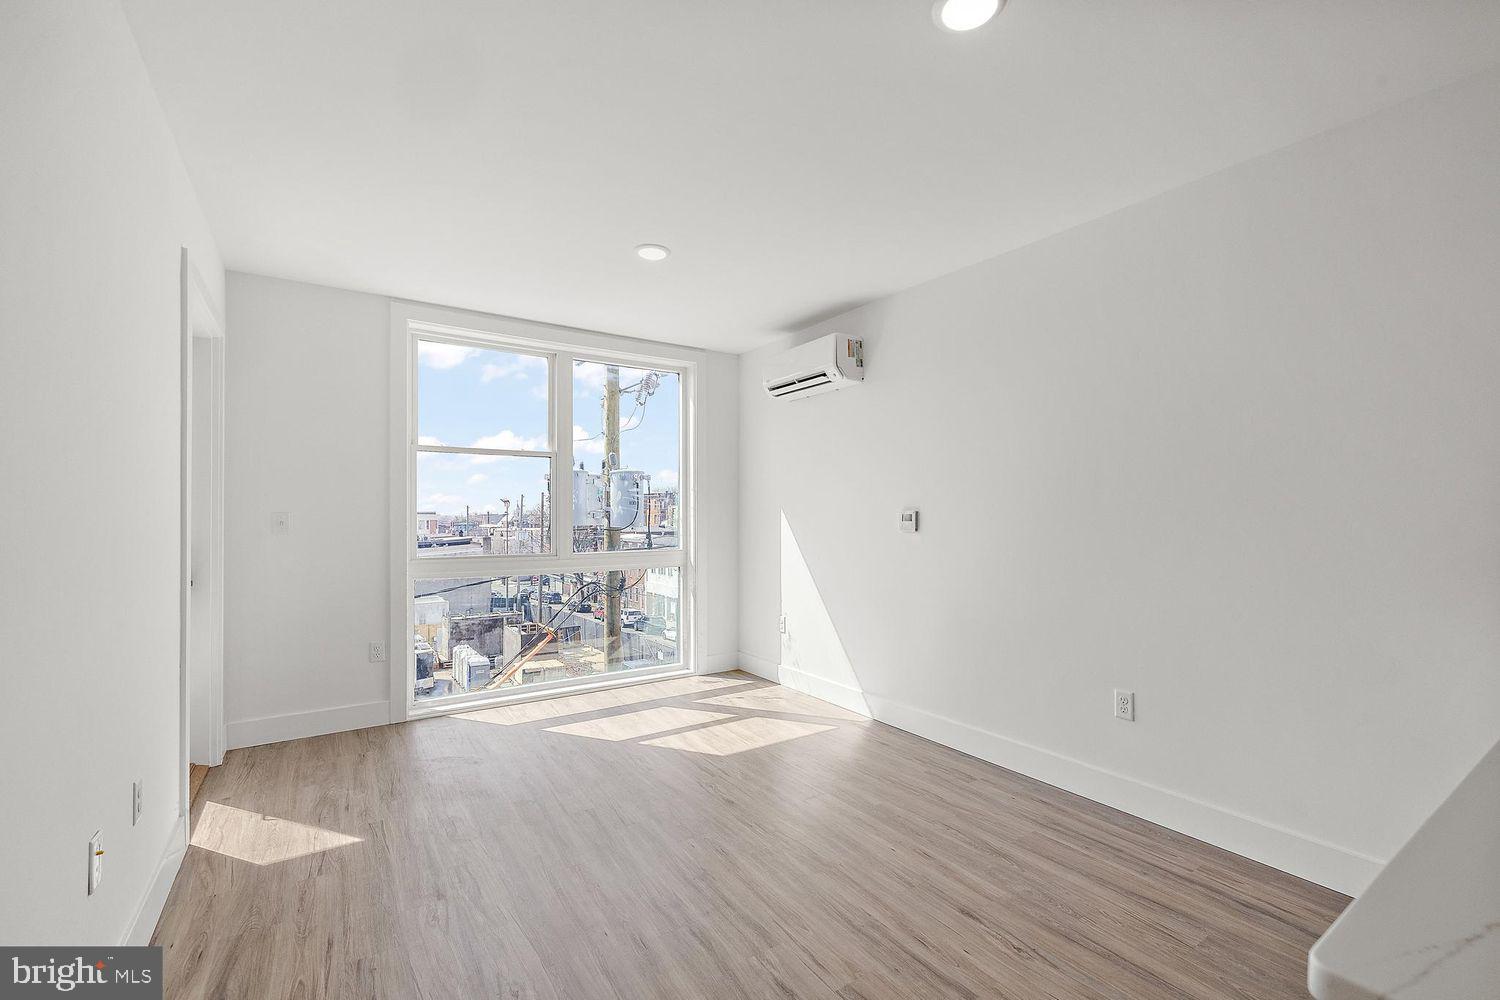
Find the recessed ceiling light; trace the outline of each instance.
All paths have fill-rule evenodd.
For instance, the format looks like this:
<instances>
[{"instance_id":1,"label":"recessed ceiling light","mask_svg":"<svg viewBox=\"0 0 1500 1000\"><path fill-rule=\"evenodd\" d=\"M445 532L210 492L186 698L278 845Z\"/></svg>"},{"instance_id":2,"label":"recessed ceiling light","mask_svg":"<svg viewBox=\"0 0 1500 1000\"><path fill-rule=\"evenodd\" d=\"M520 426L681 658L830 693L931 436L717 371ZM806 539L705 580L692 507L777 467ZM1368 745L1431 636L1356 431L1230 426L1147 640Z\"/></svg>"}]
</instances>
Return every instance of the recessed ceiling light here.
<instances>
[{"instance_id":1,"label":"recessed ceiling light","mask_svg":"<svg viewBox=\"0 0 1500 1000\"><path fill-rule=\"evenodd\" d=\"M933 9L934 20L942 27L948 30L957 32L968 31L979 27L991 20L1004 4L1004 0L937 0Z\"/></svg>"},{"instance_id":2,"label":"recessed ceiling light","mask_svg":"<svg viewBox=\"0 0 1500 1000\"><path fill-rule=\"evenodd\" d=\"M663 260L669 256L670 250L666 246L655 244L641 244L634 249L637 255L644 260L654 262Z\"/></svg>"}]
</instances>

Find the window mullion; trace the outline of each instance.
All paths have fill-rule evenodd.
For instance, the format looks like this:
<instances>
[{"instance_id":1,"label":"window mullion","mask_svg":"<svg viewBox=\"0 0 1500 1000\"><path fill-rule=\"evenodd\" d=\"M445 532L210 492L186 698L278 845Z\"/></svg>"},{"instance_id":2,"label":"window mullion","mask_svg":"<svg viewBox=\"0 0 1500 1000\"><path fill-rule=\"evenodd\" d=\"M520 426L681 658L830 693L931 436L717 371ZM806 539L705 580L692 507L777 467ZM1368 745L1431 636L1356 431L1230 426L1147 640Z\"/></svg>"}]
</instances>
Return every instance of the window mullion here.
<instances>
[{"instance_id":1,"label":"window mullion","mask_svg":"<svg viewBox=\"0 0 1500 1000\"><path fill-rule=\"evenodd\" d=\"M529 576L538 573L570 573L621 570L687 568L686 557L679 550L622 550L610 553L590 552L560 558L549 555L522 555L472 556L447 559L419 557L408 560L407 573L413 579L442 579L472 576Z\"/></svg>"},{"instance_id":2,"label":"window mullion","mask_svg":"<svg viewBox=\"0 0 1500 1000\"><path fill-rule=\"evenodd\" d=\"M419 442L416 446L417 452L436 454L467 455L530 458L551 458L555 453L551 451L545 451L454 446L423 444Z\"/></svg>"},{"instance_id":3,"label":"window mullion","mask_svg":"<svg viewBox=\"0 0 1500 1000\"><path fill-rule=\"evenodd\" d=\"M553 392L553 434L554 466L552 486L554 517L553 552L560 556L571 554L573 546L573 360L571 352L561 351L554 355Z\"/></svg>"}]
</instances>

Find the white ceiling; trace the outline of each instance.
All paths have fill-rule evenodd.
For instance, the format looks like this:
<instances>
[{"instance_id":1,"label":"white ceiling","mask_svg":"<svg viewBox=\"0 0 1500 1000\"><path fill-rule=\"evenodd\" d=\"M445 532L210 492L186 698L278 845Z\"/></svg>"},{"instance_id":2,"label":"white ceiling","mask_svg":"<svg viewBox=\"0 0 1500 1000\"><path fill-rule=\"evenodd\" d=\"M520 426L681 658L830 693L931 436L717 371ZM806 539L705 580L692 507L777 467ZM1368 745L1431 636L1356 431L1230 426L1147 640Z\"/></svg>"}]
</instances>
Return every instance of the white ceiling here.
<instances>
[{"instance_id":1,"label":"white ceiling","mask_svg":"<svg viewBox=\"0 0 1500 1000\"><path fill-rule=\"evenodd\" d=\"M964 35L935 29L929 0L219 0L124 0L129 18L228 266L250 271L625 334L740 352L788 329L1014 248L1482 69L1500 60L1500 2L1469 0L1014 0L990 26ZM669 261L646 265L631 249L644 241L670 245Z\"/></svg>"}]
</instances>

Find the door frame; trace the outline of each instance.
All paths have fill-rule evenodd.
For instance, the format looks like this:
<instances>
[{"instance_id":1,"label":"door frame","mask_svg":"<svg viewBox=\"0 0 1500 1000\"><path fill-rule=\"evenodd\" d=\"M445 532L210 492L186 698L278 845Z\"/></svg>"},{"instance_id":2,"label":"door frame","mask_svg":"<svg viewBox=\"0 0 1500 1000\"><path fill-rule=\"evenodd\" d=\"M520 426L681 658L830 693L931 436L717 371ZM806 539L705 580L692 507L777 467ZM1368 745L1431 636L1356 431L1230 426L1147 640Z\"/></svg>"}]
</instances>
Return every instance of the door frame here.
<instances>
[{"instance_id":1,"label":"door frame","mask_svg":"<svg viewBox=\"0 0 1500 1000\"><path fill-rule=\"evenodd\" d=\"M225 322L187 248L183 247L180 267L181 307L180 580L179 672L180 676L180 768L179 813L186 827L191 804L188 783L192 729L191 692L195 678L207 686L209 759L196 763L221 764L226 745L223 715L223 566L224 534ZM202 581L193 578L193 422L195 393L210 396L210 469L208 485L208 571ZM211 656L195 670L192 658L193 622L191 592L199 586L206 587ZM196 344L208 348L211 360L209 385L194 385L194 354Z\"/></svg>"}]
</instances>

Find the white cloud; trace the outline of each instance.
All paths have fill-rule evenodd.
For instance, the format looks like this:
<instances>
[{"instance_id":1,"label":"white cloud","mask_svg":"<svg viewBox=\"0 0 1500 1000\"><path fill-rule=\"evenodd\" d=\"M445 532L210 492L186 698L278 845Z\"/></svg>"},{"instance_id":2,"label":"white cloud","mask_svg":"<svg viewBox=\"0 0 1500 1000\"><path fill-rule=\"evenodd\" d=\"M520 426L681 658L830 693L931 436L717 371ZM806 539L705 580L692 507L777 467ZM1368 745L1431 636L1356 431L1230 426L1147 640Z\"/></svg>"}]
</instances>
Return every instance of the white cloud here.
<instances>
[{"instance_id":1,"label":"white cloud","mask_svg":"<svg viewBox=\"0 0 1500 1000\"><path fill-rule=\"evenodd\" d=\"M547 450L548 444L545 437L527 437L519 435L508 429L504 429L496 434L478 438L470 447L501 450L542 451ZM501 456L476 455L471 458L473 464L486 464L499 461Z\"/></svg>"},{"instance_id":2,"label":"white cloud","mask_svg":"<svg viewBox=\"0 0 1500 1000\"><path fill-rule=\"evenodd\" d=\"M504 429L496 434L479 438L470 447L509 450L543 451L548 449L545 436L527 437L519 435L508 429Z\"/></svg>"},{"instance_id":3,"label":"white cloud","mask_svg":"<svg viewBox=\"0 0 1500 1000\"><path fill-rule=\"evenodd\" d=\"M574 367L573 377L576 386L581 386L600 394L605 386L609 365L596 362L577 362ZM629 385L638 381L652 369L634 368L627 366L617 366L621 385Z\"/></svg>"},{"instance_id":4,"label":"white cloud","mask_svg":"<svg viewBox=\"0 0 1500 1000\"><path fill-rule=\"evenodd\" d=\"M486 383L501 378L527 379L529 370L545 370L546 362L543 358L526 355L513 355L498 363L486 363L481 371L481 381Z\"/></svg>"},{"instance_id":5,"label":"white cloud","mask_svg":"<svg viewBox=\"0 0 1500 1000\"><path fill-rule=\"evenodd\" d=\"M482 473L476 473L467 478L466 484L470 486L477 486L487 481L488 477Z\"/></svg>"},{"instance_id":6,"label":"white cloud","mask_svg":"<svg viewBox=\"0 0 1500 1000\"><path fill-rule=\"evenodd\" d=\"M575 455L584 454L602 456L604 452L604 442L602 436L591 436L589 432L580 425L574 425L573 432L574 443L573 448Z\"/></svg>"},{"instance_id":7,"label":"white cloud","mask_svg":"<svg viewBox=\"0 0 1500 1000\"><path fill-rule=\"evenodd\" d=\"M466 497L443 493L432 493L425 498L425 504L435 509L444 508L458 509L469 503Z\"/></svg>"},{"instance_id":8,"label":"white cloud","mask_svg":"<svg viewBox=\"0 0 1500 1000\"><path fill-rule=\"evenodd\" d=\"M418 342L419 363L436 370L445 370L454 368L478 354L479 350L475 348L423 340Z\"/></svg>"},{"instance_id":9,"label":"white cloud","mask_svg":"<svg viewBox=\"0 0 1500 1000\"><path fill-rule=\"evenodd\" d=\"M419 436L418 441L418 445L440 447L444 446L444 442L437 438L432 436L427 436Z\"/></svg>"},{"instance_id":10,"label":"white cloud","mask_svg":"<svg viewBox=\"0 0 1500 1000\"><path fill-rule=\"evenodd\" d=\"M674 488L678 485L679 479L678 473L674 470L668 469L664 469L657 472L653 478L653 487L668 488Z\"/></svg>"},{"instance_id":11,"label":"white cloud","mask_svg":"<svg viewBox=\"0 0 1500 1000\"><path fill-rule=\"evenodd\" d=\"M547 384L540 384L532 387L531 391L531 395L535 398L545 401L550 397Z\"/></svg>"},{"instance_id":12,"label":"white cloud","mask_svg":"<svg viewBox=\"0 0 1500 1000\"><path fill-rule=\"evenodd\" d=\"M596 363L583 363L574 365L574 382L594 390L602 390L606 380L606 366Z\"/></svg>"}]
</instances>

